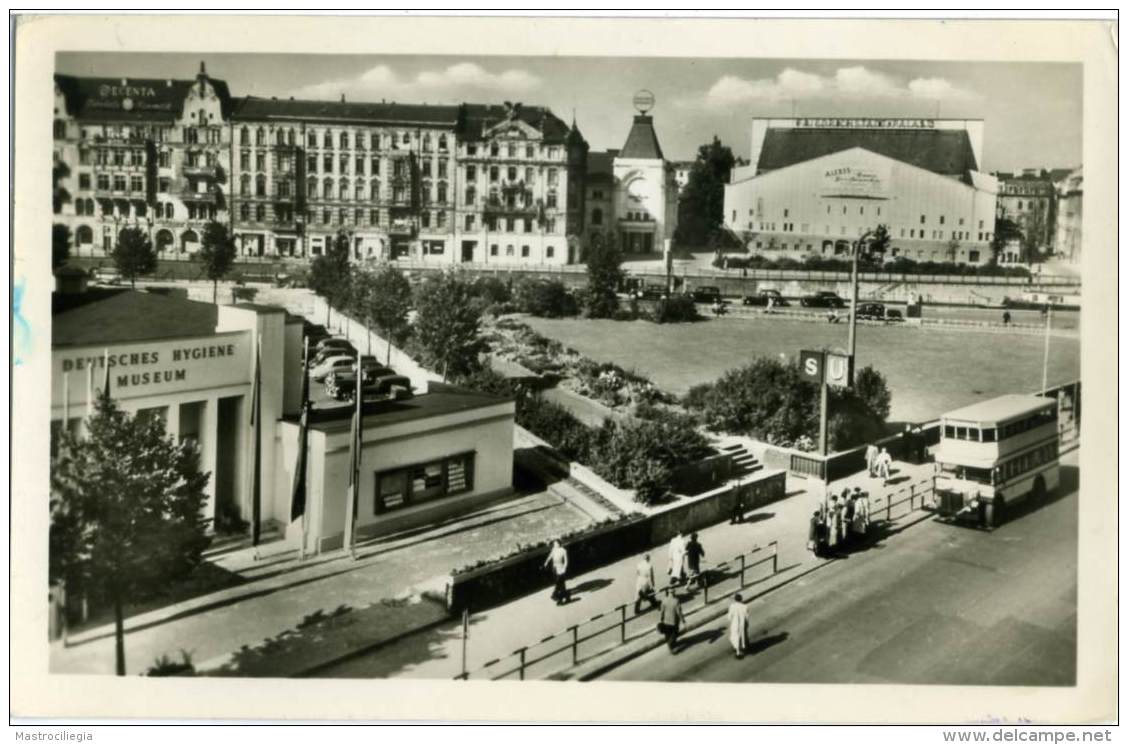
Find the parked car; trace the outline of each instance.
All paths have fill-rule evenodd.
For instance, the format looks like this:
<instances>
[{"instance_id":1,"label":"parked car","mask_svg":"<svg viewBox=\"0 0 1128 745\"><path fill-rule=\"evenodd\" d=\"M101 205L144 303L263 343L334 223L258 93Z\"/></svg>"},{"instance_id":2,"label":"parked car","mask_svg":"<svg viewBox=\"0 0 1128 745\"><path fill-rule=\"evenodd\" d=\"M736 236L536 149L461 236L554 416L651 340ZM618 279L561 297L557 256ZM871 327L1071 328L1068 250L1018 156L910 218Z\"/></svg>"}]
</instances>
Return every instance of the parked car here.
<instances>
[{"instance_id":1,"label":"parked car","mask_svg":"<svg viewBox=\"0 0 1128 745\"><path fill-rule=\"evenodd\" d=\"M319 352L328 347L351 347L352 345L348 339L337 336L331 336L321 339L316 345L314 350Z\"/></svg>"},{"instance_id":2,"label":"parked car","mask_svg":"<svg viewBox=\"0 0 1128 745\"><path fill-rule=\"evenodd\" d=\"M766 307L770 298L774 308L790 306L788 302L777 290L771 289L764 289L753 295L745 295L742 302L746 306L762 306Z\"/></svg>"},{"instance_id":3,"label":"parked car","mask_svg":"<svg viewBox=\"0 0 1128 745\"><path fill-rule=\"evenodd\" d=\"M714 286L700 286L692 290L692 296L695 302L702 303L718 303L723 301L721 293L718 287Z\"/></svg>"},{"instance_id":4,"label":"parked car","mask_svg":"<svg viewBox=\"0 0 1128 745\"><path fill-rule=\"evenodd\" d=\"M312 379L319 382L324 381L328 374L333 371L345 368L351 368L355 366L355 357L344 355L332 355L312 367L311 372Z\"/></svg>"},{"instance_id":5,"label":"parked car","mask_svg":"<svg viewBox=\"0 0 1128 745\"><path fill-rule=\"evenodd\" d=\"M856 314L856 318L860 320L865 320L889 322L901 322L905 320L900 310L887 308L884 304L871 302L859 304Z\"/></svg>"},{"instance_id":6,"label":"parked car","mask_svg":"<svg viewBox=\"0 0 1128 745\"><path fill-rule=\"evenodd\" d=\"M845 300L832 291L820 291L813 294L802 297L799 304L804 307L839 308L844 308L847 304Z\"/></svg>"},{"instance_id":7,"label":"parked car","mask_svg":"<svg viewBox=\"0 0 1128 745\"><path fill-rule=\"evenodd\" d=\"M666 294L666 289L664 285L658 284L645 284L637 294L638 298L646 300L657 300L663 298Z\"/></svg>"},{"instance_id":8,"label":"parked car","mask_svg":"<svg viewBox=\"0 0 1128 745\"><path fill-rule=\"evenodd\" d=\"M99 283L114 285L118 284L122 279L120 271L116 268L112 267L99 267L91 271L92 280Z\"/></svg>"}]
</instances>

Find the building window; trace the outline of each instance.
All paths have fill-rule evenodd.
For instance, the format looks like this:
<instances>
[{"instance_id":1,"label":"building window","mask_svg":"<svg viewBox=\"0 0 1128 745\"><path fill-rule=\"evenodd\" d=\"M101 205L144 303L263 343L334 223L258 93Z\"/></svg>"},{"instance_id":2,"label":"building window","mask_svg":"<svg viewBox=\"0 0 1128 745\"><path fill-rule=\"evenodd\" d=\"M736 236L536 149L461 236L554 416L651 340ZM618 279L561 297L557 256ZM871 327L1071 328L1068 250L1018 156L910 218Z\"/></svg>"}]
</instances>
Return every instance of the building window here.
<instances>
[{"instance_id":1,"label":"building window","mask_svg":"<svg viewBox=\"0 0 1128 745\"><path fill-rule=\"evenodd\" d=\"M521 245L521 258L528 258L530 255L530 247L527 245Z\"/></svg>"},{"instance_id":2,"label":"building window","mask_svg":"<svg viewBox=\"0 0 1128 745\"><path fill-rule=\"evenodd\" d=\"M980 252L977 250L969 250L968 255L968 261L974 263L978 263L980 258Z\"/></svg>"},{"instance_id":3,"label":"building window","mask_svg":"<svg viewBox=\"0 0 1128 745\"><path fill-rule=\"evenodd\" d=\"M506 256L510 257L514 256L514 246L512 245L507 245L506 250Z\"/></svg>"},{"instance_id":4,"label":"building window","mask_svg":"<svg viewBox=\"0 0 1128 745\"><path fill-rule=\"evenodd\" d=\"M546 233L556 233L556 218L549 218L545 220L546 229Z\"/></svg>"},{"instance_id":5,"label":"building window","mask_svg":"<svg viewBox=\"0 0 1128 745\"><path fill-rule=\"evenodd\" d=\"M591 221L593 226L598 226L602 225L603 217L603 213L601 208L595 208L592 212Z\"/></svg>"},{"instance_id":6,"label":"building window","mask_svg":"<svg viewBox=\"0 0 1128 745\"><path fill-rule=\"evenodd\" d=\"M476 189L474 185L468 185L465 190L464 199L464 203L467 205L474 205L476 198Z\"/></svg>"},{"instance_id":7,"label":"building window","mask_svg":"<svg viewBox=\"0 0 1128 745\"><path fill-rule=\"evenodd\" d=\"M423 211L420 215L422 228L430 228L431 220L431 213L428 211Z\"/></svg>"},{"instance_id":8,"label":"building window","mask_svg":"<svg viewBox=\"0 0 1128 745\"><path fill-rule=\"evenodd\" d=\"M265 222L265 206L259 203L256 207L256 220L259 222Z\"/></svg>"},{"instance_id":9,"label":"building window","mask_svg":"<svg viewBox=\"0 0 1128 745\"><path fill-rule=\"evenodd\" d=\"M250 220L250 205L244 202L240 206L240 216L241 220L246 221Z\"/></svg>"},{"instance_id":10,"label":"building window","mask_svg":"<svg viewBox=\"0 0 1128 745\"><path fill-rule=\"evenodd\" d=\"M499 255L499 246L496 244L491 244L490 249L490 255L495 257Z\"/></svg>"},{"instance_id":11,"label":"building window","mask_svg":"<svg viewBox=\"0 0 1128 745\"><path fill-rule=\"evenodd\" d=\"M445 228L446 224L446 218L447 214L445 210L441 210L436 213L436 217L437 227L441 229Z\"/></svg>"},{"instance_id":12,"label":"building window","mask_svg":"<svg viewBox=\"0 0 1128 745\"><path fill-rule=\"evenodd\" d=\"M143 179L139 176L130 176L130 190L133 192L140 192L144 190Z\"/></svg>"},{"instance_id":13,"label":"building window","mask_svg":"<svg viewBox=\"0 0 1128 745\"><path fill-rule=\"evenodd\" d=\"M556 168L552 168L548 170L548 184L551 186L555 186L558 182L558 172Z\"/></svg>"},{"instance_id":14,"label":"building window","mask_svg":"<svg viewBox=\"0 0 1128 745\"><path fill-rule=\"evenodd\" d=\"M557 199L557 193L555 190L551 190L547 193L546 200L546 208L556 208L558 200Z\"/></svg>"},{"instance_id":15,"label":"building window","mask_svg":"<svg viewBox=\"0 0 1128 745\"><path fill-rule=\"evenodd\" d=\"M944 225L945 223L945 217L946 216L943 215L939 216L939 224Z\"/></svg>"},{"instance_id":16,"label":"building window","mask_svg":"<svg viewBox=\"0 0 1128 745\"><path fill-rule=\"evenodd\" d=\"M515 232L516 226L515 222L515 218L511 217L506 217L506 231L511 233Z\"/></svg>"},{"instance_id":17,"label":"building window","mask_svg":"<svg viewBox=\"0 0 1128 745\"><path fill-rule=\"evenodd\" d=\"M323 170L327 173L331 173L333 170L333 158L331 154L327 154L323 156Z\"/></svg>"},{"instance_id":18,"label":"building window","mask_svg":"<svg viewBox=\"0 0 1128 745\"><path fill-rule=\"evenodd\" d=\"M553 258L554 256L554 247L552 246L547 246L546 249L546 258Z\"/></svg>"},{"instance_id":19,"label":"building window","mask_svg":"<svg viewBox=\"0 0 1128 745\"><path fill-rule=\"evenodd\" d=\"M81 173L78 177L79 190L89 190L91 185L91 181L90 174L86 173Z\"/></svg>"},{"instance_id":20,"label":"building window","mask_svg":"<svg viewBox=\"0 0 1128 745\"><path fill-rule=\"evenodd\" d=\"M448 152L448 142L446 134L441 134L438 139L438 150L441 152Z\"/></svg>"},{"instance_id":21,"label":"building window","mask_svg":"<svg viewBox=\"0 0 1128 745\"><path fill-rule=\"evenodd\" d=\"M925 224L926 220L926 216L925 215L921 215L920 218L920 224Z\"/></svg>"},{"instance_id":22,"label":"building window","mask_svg":"<svg viewBox=\"0 0 1128 745\"><path fill-rule=\"evenodd\" d=\"M370 163L371 175L375 176L380 174L380 159L377 157L372 157Z\"/></svg>"},{"instance_id":23,"label":"building window","mask_svg":"<svg viewBox=\"0 0 1128 745\"><path fill-rule=\"evenodd\" d=\"M370 209L369 214L369 221L371 225L376 226L380 225L380 211L377 209Z\"/></svg>"},{"instance_id":24,"label":"building window","mask_svg":"<svg viewBox=\"0 0 1128 745\"><path fill-rule=\"evenodd\" d=\"M499 168L496 166L490 166L489 173L489 178L490 182L497 182L499 179Z\"/></svg>"},{"instance_id":25,"label":"building window","mask_svg":"<svg viewBox=\"0 0 1128 745\"><path fill-rule=\"evenodd\" d=\"M354 212L354 224L359 226L364 224L364 210L357 208Z\"/></svg>"},{"instance_id":26,"label":"building window","mask_svg":"<svg viewBox=\"0 0 1128 745\"><path fill-rule=\"evenodd\" d=\"M498 156L500 151L499 144L495 141L490 143L490 156L494 157Z\"/></svg>"},{"instance_id":27,"label":"building window","mask_svg":"<svg viewBox=\"0 0 1128 745\"><path fill-rule=\"evenodd\" d=\"M477 149L477 145L474 143L468 143L466 146L466 154L469 156L476 156Z\"/></svg>"},{"instance_id":28,"label":"building window","mask_svg":"<svg viewBox=\"0 0 1128 745\"><path fill-rule=\"evenodd\" d=\"M474 230L475 224L475 216L472 214L466 214L464 221L464 230L469 231Z\"/></svg>"}]
</instances>

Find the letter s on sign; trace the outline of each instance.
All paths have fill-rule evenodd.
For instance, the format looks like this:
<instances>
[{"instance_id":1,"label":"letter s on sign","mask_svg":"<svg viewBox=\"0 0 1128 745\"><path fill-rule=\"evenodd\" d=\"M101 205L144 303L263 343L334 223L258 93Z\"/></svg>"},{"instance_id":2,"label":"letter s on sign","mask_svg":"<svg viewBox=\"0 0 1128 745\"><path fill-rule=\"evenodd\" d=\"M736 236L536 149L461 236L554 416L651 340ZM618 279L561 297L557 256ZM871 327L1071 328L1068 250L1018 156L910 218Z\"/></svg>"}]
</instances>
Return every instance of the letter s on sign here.
<instances>
[{"instance_id":1,"label":"letter s on sign","mask_svg":"<svg viewBox=\"0 0 1128 745\"><path fill-rule=\"evenodd\" d=\"M813 357L809 357L804 362L806 375L817 376L818 374L818 360Z\"/></svg>"}]
</instances>

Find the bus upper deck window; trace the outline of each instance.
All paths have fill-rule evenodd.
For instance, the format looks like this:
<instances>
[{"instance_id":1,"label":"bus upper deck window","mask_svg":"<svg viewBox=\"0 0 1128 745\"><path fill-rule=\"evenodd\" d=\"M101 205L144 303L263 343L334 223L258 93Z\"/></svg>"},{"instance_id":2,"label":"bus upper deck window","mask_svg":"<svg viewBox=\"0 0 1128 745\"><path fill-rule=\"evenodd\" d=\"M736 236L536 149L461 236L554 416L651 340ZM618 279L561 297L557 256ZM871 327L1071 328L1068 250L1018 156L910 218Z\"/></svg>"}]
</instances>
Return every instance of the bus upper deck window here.
<instances>
[{"instance_id":1,"label":"bus upper deck window","mask_svg":"<svg viewBox=\"0 0 1128 745\"><path fill-rule=\"evenodd\" d=\"M951 439L955 439L955 427L951 425L945 425L944 432L945 438Z\"/></svg>"},{"instance_id":2,"label":"bus upper deck window","mask_svg":"<svg viewBox=\"0 0 1128 745\"><path fill-rule=\"evenodd\" d=\"M985 428L981 430L982 432L982 442L996 442L996 428Z\"/></svg>"},{"instance_id":3,"label":"bus upper deck window","mask_svg":"<svg viewBox=\"0 0 1128 745\"><path fill-rule=\"evenodd\" d=\"M956 428L956 439L961 440L968 440L968 427L958 426Z\"/></svg>"}]
</instances>

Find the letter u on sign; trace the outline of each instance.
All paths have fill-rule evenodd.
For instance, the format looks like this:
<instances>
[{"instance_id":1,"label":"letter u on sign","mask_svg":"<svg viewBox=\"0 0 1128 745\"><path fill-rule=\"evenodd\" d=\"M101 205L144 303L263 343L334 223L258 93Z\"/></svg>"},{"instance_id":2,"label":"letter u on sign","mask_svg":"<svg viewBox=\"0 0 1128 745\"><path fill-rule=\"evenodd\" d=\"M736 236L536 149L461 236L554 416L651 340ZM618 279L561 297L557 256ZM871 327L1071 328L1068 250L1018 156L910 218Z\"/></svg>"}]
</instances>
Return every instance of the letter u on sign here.
<instances>
[{"instance_id":1,"label":"letter u on sign","mask_svg":"<svg viewBox=\"0 0 1128 745\"><path fill-rule=\"evenodd\" d=\"M826 382L831 385L840 386L848 386L850 383L850 359L848 355L827 354L826 359Z\"/></svg>"}]
</instances>

